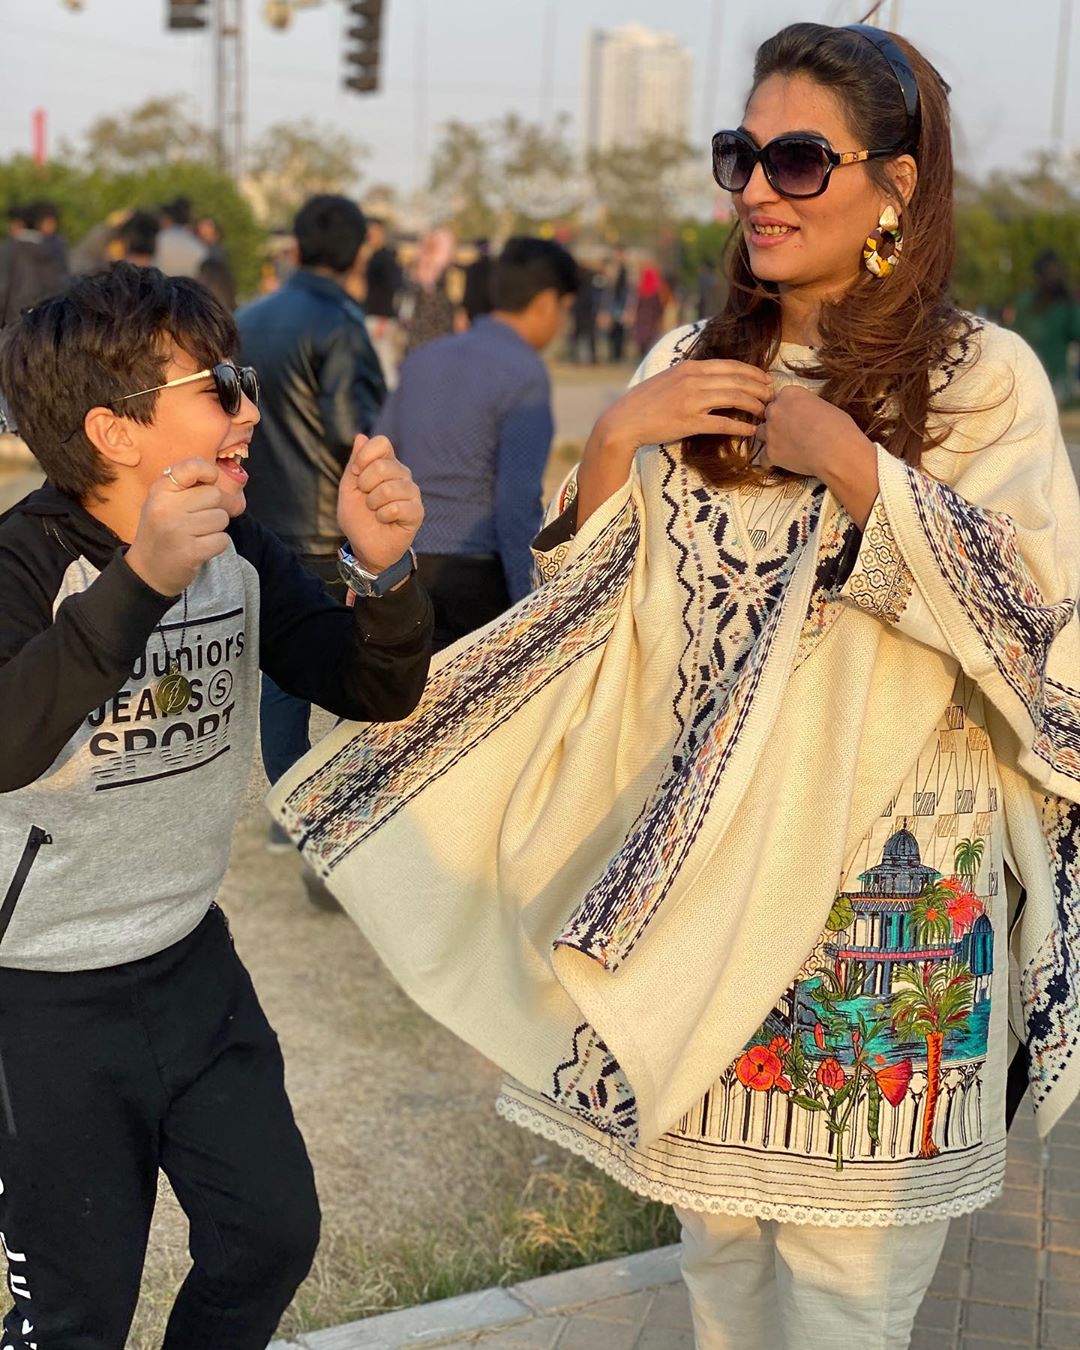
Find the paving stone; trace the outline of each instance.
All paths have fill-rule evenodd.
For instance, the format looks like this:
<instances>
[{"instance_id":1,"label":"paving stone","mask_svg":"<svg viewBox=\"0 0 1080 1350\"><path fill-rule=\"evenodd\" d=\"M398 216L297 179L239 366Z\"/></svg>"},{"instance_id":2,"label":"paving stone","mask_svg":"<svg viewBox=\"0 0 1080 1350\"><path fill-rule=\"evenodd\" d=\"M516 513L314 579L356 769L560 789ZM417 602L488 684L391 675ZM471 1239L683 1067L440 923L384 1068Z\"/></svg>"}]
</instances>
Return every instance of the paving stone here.
<instances>
[{"instance_id":1,"label":"paving stone","mask_svg":"<svg viewBox=\"0 0 1080 1350\"><path fill-rule=\"evenodd\" d=\"M1046 1188L1048 1193L1056 1192L1070 1194L1080 1193L1080 1150L1075 1150L1076 1164L1072 1163L1070 1159L1059 1154L1052 1159L1046 1174Z\"/></svg>"},{"instance_id":2,"label":"paving stone","mask_svg":"<svg viewBox=\"0 0 1080 1350\"><path fill-rule=\"evenodd\" d=\"M987 1208L987 1213L1040 1216L1042 1203L1041 1189L1019 1187L1006 1185L1000 1197Z\"/></svg>"},{"instance_id":3,"label":"paving stone","mask_svg":"<svg viewBox=\"0 0 1080 1350\"><path fill-rule=\"evenodd\" d=\"M1026 1162L1010 1154L1006 1167L1005 1176L1005 1186L1022 1187L1033 1189L1041 1189L1044 1179L1042 1166L1037 1163Z\"/></svg>"},{"instance_id":4,"label":"paving stone","mask_svg":"<svg viewBox=\"0 0 1080 1350\"><path fill-rule=\"evenodd\" d=\"M658 1290L645 1323L646 1328L665 1328L688 1331L692 1331L692 1319L688 1295L684 1285L680 1285Z\"/></svg>"},{"instance_id":5,"label":"paving stone","mask_svg":"<svg viewBox=\"0 0 1080 1350\"><path fill-rule=\"evenodd\" d=\"M1050 1251L1046 1253L1047 1263L1047 1274L1051 1279L1069 1281L1080 1281L1080 1254L1076 1254L1062 1251Z\"/></svg>"},{"instance_id":6,"label":"paving stone","mask_svg":"<svg viewBox=\"0 0 1080 1350\"><path fill-rule=\"evenodd\" d=\"M558 1315L540 1318L487 1335L480 1336L474 1343L486 1350L554 1350L566 1325L566 1319Z\"/></svg>"},{"instance_id":7,"label":"paving stone","mask_svg":"<svg viewBox=\"0 0 1080 1350\"><path fill-rule=\"evenodd\" d=\"M1035 1140L1018 1140L1009 1144L1008 1157L1039 1166L1043 1161L1043 1145Z\"/></svg>"},{"instance_id":8,"label":"paving stone","mask_svg":"<svg viewBox=\"0 0 1080 1350\"><path fill-rule=\"evenodd\" d=\"M936 1330L923 1330L916 1325L910 1343L909 1350L955 1350L958 1341L954 1335Z\"/></svg>"},{"instance_id":9,"label":"paving stone","mask_svg":"<svg viewBox=\"0 0 1080 1350\"><path fill-rule=\"evenodd\" d=\"M941 1261L934 1276L927 1292L938 1297L951 1298L960 1298L963 1292L967 1276L967 1268L964 1264Z\"/></svg>"},{"instance_id":10,"label":"paving stone","mask_svg":"<svg viewBox=\"0 0 1080 1350\"><path fill-rule=\"evenodd\" d=\"M1054 1312L1044 1312L1041 1327L1040 1347L1050 1350L1074 1350L1080 1345L1080 1317Z\"/></svg>"},{"instance_id":11,"label":"paving stone","mask_svg":"<svg viewBox=\"0 0 1080 1350\"><path fill-rule=\"evenodd\" d=\"M1037 1317L1035 1310L971 1303L964 1310L964 1336L974 1336L994 1337L1030 1348L1035 1344Z\"/></svg>"},{"instance_id":12,"label":"paving stone","mask_svg":"<svg viewBox=\"0 0 1080 1350\"><path fill-rule=\"evenodd\" d=\"M679 1245L675 1245L580 1269L542 1277L516 1285L509 1291L538 1312L554 1311L596 1302L598 1298L630 1293L679 1280Z\"/></svg>"},{"instance_id":13,"label":"paving stone","mask_svg":"<svg viewBox=\"0 0 1080 1350\"><path fill-rule=\"evenodd\" d=\"M692 1332L677 1331L667 1328L654 1328L646 1327L636 1344L635 1350L696 1350Z\"/></svg>"},{"instance_id":14,"label":"paving stone","mask_svg":"<svg viewBox=\"0 0 1080 1350\"><path fill-rule=\"evenodd\" d=\"M956 1299L943 1299L928 1293L919 1309L917 1316L917 1325L922 1329L931 1329L948 1332L954 1332L959 1324L961 1303Z\"/></svg>"},{"instance_id":15,"label":"paving stone","mask_svg":"<svg viewBox=\"0 0 1080 1350\"><path fill-rule=\"evenodd\" d=\"M634 1294L624 1295L590 1304L588 1310L590 1316L608 1320L631 1322L639 1326L644 1323L656 1295L649 1289Z\"/></svg>"},{"instance_id":16,"label":"paving stone","mask_svg":"<svg viewBox=\"0 0 1080 1350\"><path fill-rule=\"evenodd\" d=\"M1050 1249L1063 1250L1080 1253L1080 1221L1069 1221L1053 1218L1048 1221L1046 1244Z\"/></svg>"},{"instance_id":17,"label":"paving stone","mask_svg":"<svg viewBox=\"0 0 1080 1350\"><path fill-rule=\"evenodd\" d=\"M967 1297L974 1302L1037 1309L1039 1288L1037 1280L1028 1275L976 1267L972 1271Z\"/></svg>"},{"instance_id":18,"label":"paving stone","mask_svg":"<svg viewBox=\"0 0 1080 1350\"><path fill-rule=\"evenodd\" d=\"M602 1320L580 1313L570 1318L559 1342L559 1350L633 1350L641 1333L640 1324Z\"/></svg>"},{"instance_id":19,"label":"paving stone","mask_svg":"<svg viewBox=\"0 0 1080 1350\"><path fill-rule=\"evenodd\" d=\"M1065 1312L1075 1315L1080 1315L1080 1286L1073 1282L1059 1280L1051 1278L1045 1281L1043 1306L1047 1309L1059 1312Z\"/></svg>"},{"instance_id":20,"label":"paving stone","mask_svg":"<svg viewBox=\"0 0 1080 1350\"><path fill-rule=\"evenodd\" d=\"M1008 1341L993 1337L979 1335L975 1336L965 1336L959 1342L960 1350L1014 1350L1018 1342Z\"/></svg>"},{"instance_id":21,"label":"paving stone","mask_svg":"<svg viewBox=\"0 0 1080 1350\"><path fill-rule=\"evenodd\" d=\"M977 1239L971 1246L971 1266L997 1272L1020 1275L1034 1282L1038 1279L1039 1253L1036 1248L1011 1243Z\"/></svg>"},{"instance_id":22,"label":"paving stone","mask_svg":"<svg viewBox=\"0 0 1080 1350\"><path fill-rule=\"evenodd\" d=\"M526 1319L529 1310L505 1290L496 1288L386 1314L325 1330L304 1334L302 1343L310 1350L394 1350L403 1345L422 1345L449 1339L453 1335L475 1334L485 1328L502 1329L507 1324Z\"/></svg>"},{"instance_id":23,"label":"paving stone","mask_svg":"<svg viewBox=\"0 0 1080 1350\"><path fill-rule=\"evenodd\" d=\"M1080 1221L1080 1193L1063 1191L1057 1188L1048 1187L1045 1203L1046 1213L1053 1218L1075 1221Z\"/></svg>"},{"instance_id":24,"label":"paving stone","mask_svg":"<svg viewBox=\"0 0 1080 1350\"><path fill-rule=\"evenodd\" d=\"M997 1213L990 1208L981 1212L977 1217L975 1228L978 1239L1016 1243L1037 1248L1040 1242L1040 1223L1034 1216Z\"/></svg>"}]
</instances>

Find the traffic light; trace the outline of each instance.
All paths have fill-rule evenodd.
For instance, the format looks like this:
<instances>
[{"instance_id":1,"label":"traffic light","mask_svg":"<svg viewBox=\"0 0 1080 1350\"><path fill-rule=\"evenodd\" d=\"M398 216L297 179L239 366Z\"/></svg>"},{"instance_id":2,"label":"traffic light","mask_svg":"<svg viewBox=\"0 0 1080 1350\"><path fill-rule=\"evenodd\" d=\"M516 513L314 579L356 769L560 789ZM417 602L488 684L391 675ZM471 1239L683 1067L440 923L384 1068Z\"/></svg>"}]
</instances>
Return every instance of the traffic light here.
<instances>
[{"instance_id":1,"label":"traffic light","mask_svg":"<svg viewBox=\"0 0 1080 1350\"><path fill-rule=\"evenodd\" d=\"M346 88L358 93L377 92L379 81L380 46L382 32L383 0L348 0L346 37L353 45L347 46L345 53L347 72L344 82Z\"/></svg>"},{"instance_id":2,"label":"traffic light","mask_svg":"<svg viewBox=\"0 0 1080 1350\"><path fill-rule=\"evenodd\" d=\"M166 28L171 31L191 31L205 29L210 22L208 0L167 0Z\"/></svg>"}]
</instances>

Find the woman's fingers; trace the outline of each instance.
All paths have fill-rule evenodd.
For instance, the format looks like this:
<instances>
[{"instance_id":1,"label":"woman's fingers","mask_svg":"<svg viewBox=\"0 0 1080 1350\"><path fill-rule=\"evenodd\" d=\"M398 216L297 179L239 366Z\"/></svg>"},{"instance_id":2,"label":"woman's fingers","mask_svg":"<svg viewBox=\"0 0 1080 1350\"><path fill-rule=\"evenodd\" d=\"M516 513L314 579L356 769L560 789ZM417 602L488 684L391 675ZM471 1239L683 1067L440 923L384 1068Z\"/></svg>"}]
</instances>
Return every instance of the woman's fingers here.
<instances>
[{"instance_id":1,"label":"woman's fingers","mask_svg":"<svg viewBox=\"0 0 1080 1350\"><path fill-rule=\"evenodd\" d=\"M744 379L751 382L771 385L771 377L767 372L743 362L721 359L711 359L699 361L685 362L681 368L710 378Z\"/></svg>"},{"instance_id":2,"label":"woman's fingers","mask_svg":"<svg viewBox=\"0 0 1080 1350\"><path fill-rule=\"evenodd\" d=\"M745 421L717 414L708 414L697 419L693 428L685 435L724 435L739 438L747 438L757 435L758 429L756 425Z\"/></svg>"}]
</instances>

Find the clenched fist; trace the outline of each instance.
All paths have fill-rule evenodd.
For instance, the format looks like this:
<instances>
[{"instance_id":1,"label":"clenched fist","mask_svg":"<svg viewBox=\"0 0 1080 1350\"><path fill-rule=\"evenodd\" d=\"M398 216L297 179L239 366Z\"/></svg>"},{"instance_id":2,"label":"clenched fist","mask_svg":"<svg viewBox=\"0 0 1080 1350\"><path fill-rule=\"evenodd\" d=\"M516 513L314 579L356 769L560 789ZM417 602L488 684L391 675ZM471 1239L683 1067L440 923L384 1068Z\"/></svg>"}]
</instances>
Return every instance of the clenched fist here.
<instances>
[{"instance_id":1,"label":"clenched fist","mask_svg":"<svg viewBox=\"0 0 1080 1350\"><path fill-rule=\"evenodd\" d=\"M199 458L191 458L177 463L152 485L142 508L135 537L126 554L126 562L146 584L163 596L178 596L195 578L202 566L211 558L224 552L228 545L227 527L231 516L225 507L225 496L216 485L218 470L215 464Z\"/></svg>"},{"instance_id":2,"label":"clenched fist","mask_svg":"<svg viewBox=\"0 0 1080 1350\"><path fill-rule=\"evenodd\" d=\"M338 497L338 523L358 561L365 570L376 574L395 564L411 545L423 520L424 514L420 493L408 468L397 459L390 441L382 435L369 439L362 435L356 437L349 463L341 480Z\"/></svg>"}]
</instances>

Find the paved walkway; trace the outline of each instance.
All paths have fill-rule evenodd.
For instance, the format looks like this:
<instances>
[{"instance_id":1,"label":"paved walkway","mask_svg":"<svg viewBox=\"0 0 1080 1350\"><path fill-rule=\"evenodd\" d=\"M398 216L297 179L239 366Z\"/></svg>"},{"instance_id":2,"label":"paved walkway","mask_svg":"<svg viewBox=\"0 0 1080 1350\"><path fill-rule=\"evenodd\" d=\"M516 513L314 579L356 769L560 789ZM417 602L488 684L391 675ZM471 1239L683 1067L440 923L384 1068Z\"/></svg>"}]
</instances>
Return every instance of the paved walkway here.
<instances>
[{"instance_id":1,"label":"paved walkway","mask_svg":"<svg viewBox=\"0 0 1080 1350\"><path fill-rule=\"evenodd\" d=\"M1005 1189L1000 1201L974 1216L953 1222L942 1262L918 1318L910 1350L1076 1350L1080 1345L1080 1104L1076 1105L1045 1145L1037 1140L1030 1111L1019 1118L1011 1131ZM489 1350L694 1350L687 1296L678 1276L678 1247L670 1248L386 1315L276 1343L270 1350L402 1350L409 1346L474 1345Z\"/></svg>"}]
</instances>

